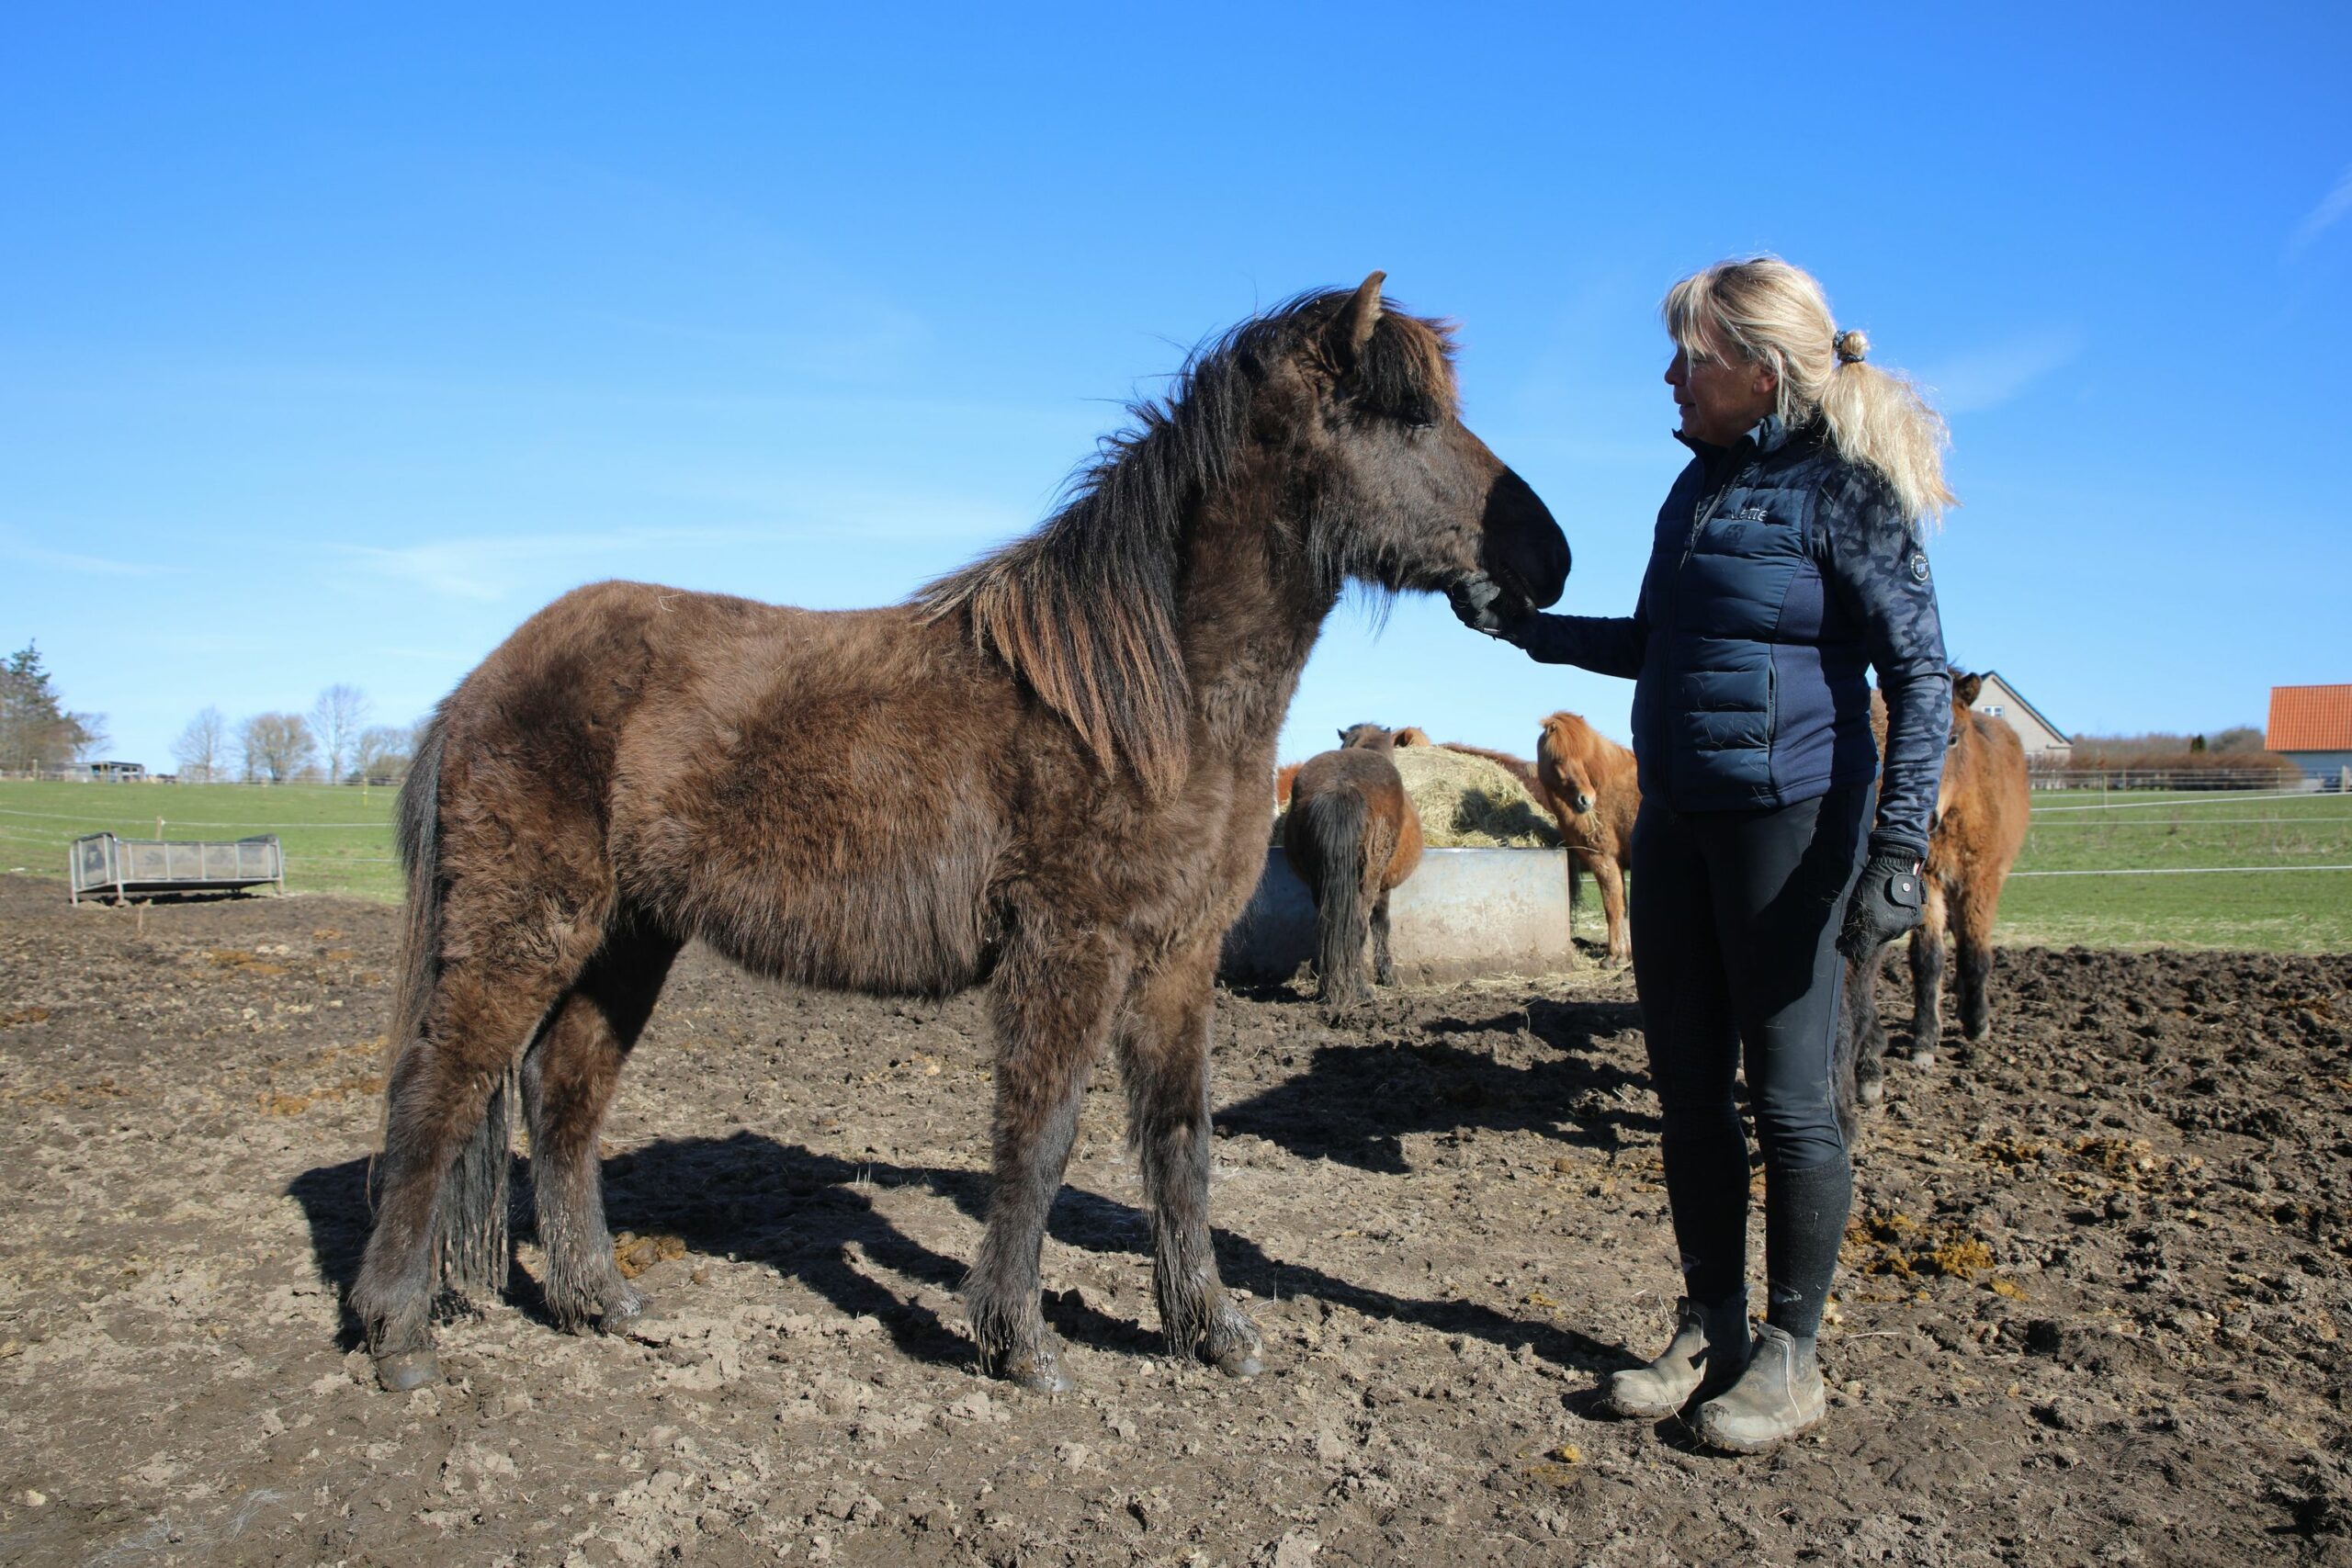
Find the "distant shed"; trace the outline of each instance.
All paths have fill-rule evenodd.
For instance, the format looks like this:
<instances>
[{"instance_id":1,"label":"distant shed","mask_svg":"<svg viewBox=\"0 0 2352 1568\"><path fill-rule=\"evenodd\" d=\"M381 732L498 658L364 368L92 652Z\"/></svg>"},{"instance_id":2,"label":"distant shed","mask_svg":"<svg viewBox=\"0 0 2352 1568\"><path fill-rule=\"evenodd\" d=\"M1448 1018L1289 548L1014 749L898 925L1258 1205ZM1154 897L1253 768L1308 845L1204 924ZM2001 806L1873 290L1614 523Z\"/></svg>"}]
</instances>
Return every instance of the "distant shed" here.
<instances>
[{"instance_id":1,"label":"distant shed","mask_svg":"<svg viewBox=\"0 0 2352 1568\"><path fill-rule=\"evenodd\" d=\"M2352 683L2272 687L2264 748L2294 761L2307 776L2341 788L2352 763Z\"/></svg>"}]
</instances>

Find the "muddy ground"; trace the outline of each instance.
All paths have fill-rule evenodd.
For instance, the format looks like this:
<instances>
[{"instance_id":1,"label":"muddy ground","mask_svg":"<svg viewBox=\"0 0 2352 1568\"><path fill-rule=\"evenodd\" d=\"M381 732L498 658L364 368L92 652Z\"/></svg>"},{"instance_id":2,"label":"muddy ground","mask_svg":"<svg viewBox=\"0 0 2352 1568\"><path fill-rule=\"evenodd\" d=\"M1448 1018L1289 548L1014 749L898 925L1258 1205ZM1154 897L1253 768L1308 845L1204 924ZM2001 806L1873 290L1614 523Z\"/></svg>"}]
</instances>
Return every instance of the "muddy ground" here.
<instances>
[{"instance_id":1,"label":"muddy ground","mask_svg":"<svg viewBox=\"0 0 2352 1568\"><path fill-rule=\"evenodd\" d=\"M1935 1068L1890 1067L1891 1106L1867 1124L1849 1269L1825 1343L1834 1408L1819 1434L1764 1461L1713 1458L1668 1424L1610 1422L1589 1409L1596 1377L1657 1340L1674 1295L1651 1101L1629 981L1615 974L1402 992L1341 1032L1280 990L1222 998L1215 1211L1225 1276L1249 1294L1273 1354L1251 1383L1161 1357L1114 1075L1099 1078L1046 1257L1049 1320L1069 1339L1081 1393L1046 1402L977 1378L954 1292L980 1233L987 1062L976 1000L916 1005L803 994L752 981L699 953L681 964L606 1132L612 1216L672 1317L646 1341L559 1336L534 1314L528 1284L442 1333L448 1383L401 1397L377 1392L338 1304L364 1235L363 1168L375 1127L394 910L313 897L70 911L57 884L0 878L0 1562L1167 1563L2351 1562L2352 957L2004 951L1993 1040Z\"/></svg>"}]
</instances>

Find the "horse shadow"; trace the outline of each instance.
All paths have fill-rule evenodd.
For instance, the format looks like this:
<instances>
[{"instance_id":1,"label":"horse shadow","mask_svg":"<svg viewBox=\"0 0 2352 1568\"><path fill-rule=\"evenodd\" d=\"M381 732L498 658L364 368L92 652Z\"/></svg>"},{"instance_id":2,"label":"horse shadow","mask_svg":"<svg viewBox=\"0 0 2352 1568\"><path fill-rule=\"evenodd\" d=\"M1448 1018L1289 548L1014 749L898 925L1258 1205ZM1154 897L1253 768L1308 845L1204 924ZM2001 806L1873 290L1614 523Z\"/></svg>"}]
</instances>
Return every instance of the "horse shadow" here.
<instances>
[{"instance_id":1,"label":"horse shadow","mask_svg":"<svg viewBox=\"0 0 2352 1568\"><path fill-rule=\"evenodd\" d=\"M985 1172L842 1158L743 1129L725 1136L661 1140L605 1161L607 1212L614 1229L677 1235L692 1253L758 1263L801 1283L843 1314L877 1321L900 1352L922 1363L971 1370L977 1359L967 1334L943 1317L934 1293L960 1291L968 1265L906 1234L876 1203L883 1191L913 1187L945 1201L976 1224L986 1221L989 1179ZM1365 1314L1486 1340L1510 1350L1522 1347L1557 1364L1595 1371L1634 1364L1624 1349L1554 1324L1529 1321L1474 1302L1402 1296L1273 1256L1245 1236L1213 1228L1213 1244L1223 1279L1261 1299L1308 1296ZM367 1232L366 1159L304 1171L287 1189L305 1211L319 1273L346 1298L359 1265ZM1048 1216L1049 1235L1069 1248L1101 1255L1149 1255L1149 1222L1141 1208L1074 1186L1064 1186ZM1129 1356L1156 1356L1165 1348L1156 1326L1105 1312L1071 1289L1046 1292L1041 1304L1047 1323L1071 1345ZM518 1308L551 1325L535 1283L517 1264L505 1293ZM516 1235L529 1235L527 1188L518 1161ZM341 1343L358 1345L358 1326L345 1308Z\"/></svg>"},{"instance_id":2,"label":"horse shadow","mask_svg":"<svg viewBox=\"0 0 2352 1568\"><path fill-rule=\"evenodd\" d=\"M1532 1130L1573 1145L1614 1155L1631 1129L1657 1130L1644 1076L1629 1072L1595 1051L1596 1041L1638 1026L1638 1010L1629 1001L1566 1002L1539 998L1520 1009L1479 1019L1441 1018L1418 1026L1430 1039L1373 1043L1334 1041L1315 1047L1306 1068L1216 1114L1220 1129L1260 1136L1306 1158L1327 1158L1376 1173L1405 1174L1403 1139L1412 1133L1455 1132L1468 1125L1501 1131ZM1510 1065L1446 1037L1531 1032L1551 1048L1552 1056L1529 1066Z\"/></svg>"}]
</instances>

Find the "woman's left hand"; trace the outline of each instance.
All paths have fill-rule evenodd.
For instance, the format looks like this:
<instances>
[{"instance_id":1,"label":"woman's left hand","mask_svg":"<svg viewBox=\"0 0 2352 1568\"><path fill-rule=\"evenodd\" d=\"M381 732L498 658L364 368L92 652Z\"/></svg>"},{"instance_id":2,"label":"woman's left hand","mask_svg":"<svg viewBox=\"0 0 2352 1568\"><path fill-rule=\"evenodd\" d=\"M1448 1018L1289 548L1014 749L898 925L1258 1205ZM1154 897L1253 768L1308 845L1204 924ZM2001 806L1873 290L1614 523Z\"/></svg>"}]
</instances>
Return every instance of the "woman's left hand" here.
<instances>
[{"instance_id":1,"label":"woman's left hand","mask_svg":"<svg viewBox=\"0 0 2352 1568\"><path fill-rule=\"evenodd\" d=\"M1923 882L1920 861L1916 853L1906 850L1880 851L1871 854L1849 896L1838 947L1846 957L1859 961L1868 959L1887 943L1922 923Z\"/></svg>"},{"instance_id":2,"label":"woman's left hand","mask_svg":"<svg viewBox=\"0 0 2352 1568\"><path fill-rule=\"evenodd\" d=\"M1449 604L1459 619L1467 626L1487 636L1509 641L1513 628L1522 623L1519 620L1507 620L1497 612L1496 604L1502 595L1502 588L1489 579L1482 576L1469 579L1448 589Z\"/></svg>"}]
</instances>

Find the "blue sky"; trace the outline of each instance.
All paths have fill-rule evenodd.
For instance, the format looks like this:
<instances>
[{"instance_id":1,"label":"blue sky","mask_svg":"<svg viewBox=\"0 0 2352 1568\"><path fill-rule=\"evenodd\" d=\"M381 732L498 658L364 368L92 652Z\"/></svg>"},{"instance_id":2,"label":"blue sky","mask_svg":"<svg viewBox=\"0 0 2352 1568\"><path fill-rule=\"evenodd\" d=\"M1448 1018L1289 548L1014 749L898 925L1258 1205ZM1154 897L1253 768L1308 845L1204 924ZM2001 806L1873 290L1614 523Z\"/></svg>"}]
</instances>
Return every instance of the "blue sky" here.
<instances>
[{"instance_id":1,"label":"blue sky","mask_svg":"<svg viewBox=\"0 0 2352 1568\"><path fill-rule=\"evenodd\" d=\"M1721 256L1770 249L1814 270L1881 360L1920 375L1951 417L1959 510L1932 547L1954 657L2006 674L2062 727L2093 733L2260 723L2271 683L2352 681L2344 461L2352 323L2352 7L2282 6L1777 8L970 7L808 17L780 8L15 6L0 35L0 644L37 638L70 706L107 714L115 754L161 766L193 713L305 709L331 682L363 686L382 722L415 718L526 615L570 585L616 574L823 607L888 602L1041 518L1063 477L1195 341L1292 292L1385 270L1406 305L1460 321L1466 420L1547 499L1577 550L1565 609L1629 610L1656 507L1679 465L1655 302L1673 277ZM1385 621L1347 604L1329 623L1283 737L1293 758L1367 717L1526 752L1541 715L1565 705L1624 736L1631 684L1528 663L1411 598Z\"/></svg>"}]
</instances>

